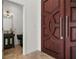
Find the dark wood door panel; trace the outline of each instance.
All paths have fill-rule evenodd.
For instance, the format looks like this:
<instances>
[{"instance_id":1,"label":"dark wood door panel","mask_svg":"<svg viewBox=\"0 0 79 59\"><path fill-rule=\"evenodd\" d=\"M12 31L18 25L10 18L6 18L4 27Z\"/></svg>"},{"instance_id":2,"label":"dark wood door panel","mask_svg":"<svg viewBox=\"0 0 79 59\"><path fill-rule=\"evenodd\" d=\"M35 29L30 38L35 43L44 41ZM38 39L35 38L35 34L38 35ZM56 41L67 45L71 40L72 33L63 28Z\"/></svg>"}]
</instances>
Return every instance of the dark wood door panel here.
<instances>
[{"instance_id":1,"label":"dark wood door panel","mask_svg":"<svg viewBox=\"0 0 79 59\"><path fill-rule=\"evenodd\" d=\"M76 0L64 0L66 1L62 0L42 0L42 21L41 19L42 23L42 51L43 51L48 54L56 58L57 59L76 59ZM60 38L61 31L60 30L61 28L62 27L62 34L64 38L63 39L62 41ZM61 24L63 25L60 27L61 23L63 23ZM65 17L65 16L67 16L66 20ZM59 20L62 19L62 22L61 21ZM69 21L66 21L67 20Z\"/></svg>"},{"instance_id":2,"label":"dark wood door panel","mask_svg":"<svg viewBox=\"0 0 79 59\"><path fill-rule=\"evenodd\" d=\"M75 46L72 46L70 49L70 56L71 54L70 59L76 59L76 50Z\"/></svg>"},{"instance_id":3,"label":"dark wood door panel","mask_svg":"<svg viewBox=\"0 0 79 59\"><path fill-rule=\"evenodd\" d=\"M76 40L76 27L71 27L70 30L70 40L71 42L75 42Z\"/></svg>"},{"instance_id":4,"label":"dark wood door panel","mask_svg":"<svg viewBox=\"0 0 79 59\"><path fill-rule=\"evenodd\" d=\"M71 0L71 2L76 2L76 0Z\"/></svg>"},{"instance_id":5,"label":"dark wood door panel","mask_svg":"<svg viewBox=\"0 0 79 59\"><path fill-rule=\"evenodd\" d=\"M76 0L66 0L66 16L68 16L68 24L69 22L68 29L68 37L67 37L65 42L66 44L65 51L66 49L65 54L65 58L68 59L76 59Z\"/></svg>"},{"instance_id":6,"label":"dark wood door panel","mask_svg":"<svg viewBox=\"0 0 79 59\"><path fill-rule=\"evenodd\" d=\"M60 20L61 14L63 10L61 12L61 8L60 4L61 6L61 1L59 0L43 0L42 3L42 51L58 59L64 59L64 41L60 39L60 25L64 26L63 25L63 18L62 21L61 19L62 23L61 25ZM61 29L63 29L62 27ZM62 31L63 33L63 30Z\"/></svg>"},{"instance_id":7,"label":"dark wood door panel","mask_svg":"<svg viewBox=\"0 0 79 59\"><path fill-rule=\"evenodd\" d=\"M57 0L45 0L44 4L45 10L45 11L50 12L54 12L52 11L57 10L55 9L60 7L60 3L59 2L61 1Z\"/></svg>"}]
</instances>

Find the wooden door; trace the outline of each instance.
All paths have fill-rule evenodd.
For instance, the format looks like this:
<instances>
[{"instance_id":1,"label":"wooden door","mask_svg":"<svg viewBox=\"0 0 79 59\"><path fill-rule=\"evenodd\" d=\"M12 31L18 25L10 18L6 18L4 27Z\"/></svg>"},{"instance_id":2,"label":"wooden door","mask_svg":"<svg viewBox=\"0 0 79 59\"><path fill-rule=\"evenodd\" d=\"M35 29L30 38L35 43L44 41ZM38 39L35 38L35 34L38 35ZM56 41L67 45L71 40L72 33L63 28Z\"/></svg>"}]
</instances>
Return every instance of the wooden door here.
<instances>
[{"instance_id":1,"label":"wooden door","mask_svg":"<svg viewBox=\"0 0 79 59\"><path fill-rule=\"evenodd\" d=\"M57 59L64 59L64 0L42 0L42 21L41 19L42 23L42 26L41 24L42 28L42 33L41 31L42 35L42 51L56 58Z\"/></svg>"},{"instance_id":2,"label":"wooden door","mask_svg":"<svg viewBox=\"0 0 79 59\"><path fill-rule=\"evenodd\" d=\"M65 14L66 18L66 22L65 20L66 24L66 35L65 44L66 42L65 47L65 59L76 59L76 0L65 0L66 3L65 8L66 6L65 12L66 10L66 16Z\"/></svg>"}]
</instances>

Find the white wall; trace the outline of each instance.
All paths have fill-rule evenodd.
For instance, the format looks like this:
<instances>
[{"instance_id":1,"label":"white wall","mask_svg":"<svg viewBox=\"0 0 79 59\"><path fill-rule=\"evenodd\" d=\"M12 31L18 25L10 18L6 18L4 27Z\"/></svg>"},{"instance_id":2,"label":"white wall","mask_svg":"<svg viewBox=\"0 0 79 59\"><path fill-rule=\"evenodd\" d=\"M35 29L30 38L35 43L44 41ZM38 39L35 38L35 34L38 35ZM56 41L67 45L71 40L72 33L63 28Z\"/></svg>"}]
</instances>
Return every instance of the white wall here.
<instances>
[{"instance_id":1,"label":"white wall","mask_svg":"<svg viewBox=\"0 0 79 59\"><path fill-rule=\"evenodd\" d=\"M41 50L41 0L19 0L19 1L18 0L9 0L13 2L16 2L16 3L23 4L24 8L23 8L23 53L24 55L31 52L36 51L36 50ZM22 1L23 1L23 2ZM21 2L22 2L22 3Z\"/></svg>"},{"instance_id":2,"label":"white wall","mask_svg":"<svg viewBox=\"0 0 79 59\"><path fill-rule=\"evenodd\" d=\"M26 4L26 1L24 0L8 0L18 4L23 5L24 5L25 2Z\"/></svg>"},{"instance_id":3,"label":"white wall","mask_svg":"<svg viewBox=\"0 0 79 59\"><path fill-rule=\"evenodd\" d=\"M0 0L0 59L4 58L2 57L3 51L2 53L3 45L2 47L3 43L2 40L3 42L2 38L3 40L2 33L2 0Z\"/></svg>"},{"instance_id":4,"label":"white wall","mask_svg":"<svg viewBox=\"0 0 79 59\"><path fill-rule=\"evenodd\" d=\"M41 20L40 17L41 17L40 12L41 9L40 8L41 4L40 6L40 0L26 0L28 1L25 6L26 6L25 9L25 20L26 18L25 23L26 21L25 25L25 29L26 31L25 32L26 36L26 40L24 42L26 46L25 47L26 50L24 52L28 53L38 50L40 50L40 44L41 46L40 41L40 37L41 39L40 34L40 23L41 25L40 20Z\"/></svg>"},{"instance_id":5,"label":"white wall","mask_svg":"<svg viewBox=\"0 0 79 59\"><path fill-rule=\"evenodd\" d=\"M16 35L18 34L22 34L23 32L23 9L21 5L11 2L5 0L4 2L3 0L3 12L7 9L9 9L13 14L13 29L15 33L15 40L15 44L18 44L17 36ZM11 26L10 22L11 24L11 19L6 20L3 16L3 23L5 26L3 28L5 27L6 28L12 27ZM8 25L9 25L9 26L8 27Z\"/></svg>"}]
</instances>

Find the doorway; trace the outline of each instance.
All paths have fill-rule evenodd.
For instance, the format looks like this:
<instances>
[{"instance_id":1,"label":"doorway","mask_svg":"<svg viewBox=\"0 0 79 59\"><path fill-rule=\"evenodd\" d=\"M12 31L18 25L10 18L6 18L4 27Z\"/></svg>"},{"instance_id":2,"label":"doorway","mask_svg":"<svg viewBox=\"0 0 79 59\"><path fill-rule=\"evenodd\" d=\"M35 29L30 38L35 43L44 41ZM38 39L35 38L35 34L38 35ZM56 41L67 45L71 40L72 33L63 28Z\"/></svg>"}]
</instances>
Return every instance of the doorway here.
<instances>
[{"instance_id":1,"label":"doorway","mask_svg":"<svg viewBox=\"0 0 79 59\"><path fill-rule=\"evenodd\" d=\"M22 5L6 0L8 1L4 0L3 3L3 58L6 59L13 59L11 58L15 59L23 54L23 6Z\"/></svg>"}]
</instances>

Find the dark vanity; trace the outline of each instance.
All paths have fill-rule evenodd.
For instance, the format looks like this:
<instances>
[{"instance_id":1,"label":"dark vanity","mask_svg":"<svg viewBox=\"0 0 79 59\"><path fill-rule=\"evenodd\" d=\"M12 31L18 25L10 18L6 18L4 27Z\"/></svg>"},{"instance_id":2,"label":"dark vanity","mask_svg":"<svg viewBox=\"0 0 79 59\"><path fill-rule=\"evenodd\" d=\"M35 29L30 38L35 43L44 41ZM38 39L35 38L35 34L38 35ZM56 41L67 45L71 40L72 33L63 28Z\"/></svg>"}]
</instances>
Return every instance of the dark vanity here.
<instances>
[{"instance_id":1,"label":"dark vanity","mask_svg":"<svg viewBox=\"0 0 79 59\"><path fill-rule=\"evenodd\" d=\"M4 49L7 49L15 47L14 44L14 38L15 34L13 33L5 33L3 34L4 42Z\"/></svg>"}]
</instances>

